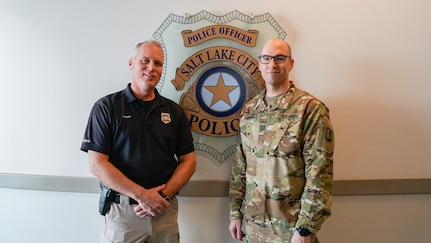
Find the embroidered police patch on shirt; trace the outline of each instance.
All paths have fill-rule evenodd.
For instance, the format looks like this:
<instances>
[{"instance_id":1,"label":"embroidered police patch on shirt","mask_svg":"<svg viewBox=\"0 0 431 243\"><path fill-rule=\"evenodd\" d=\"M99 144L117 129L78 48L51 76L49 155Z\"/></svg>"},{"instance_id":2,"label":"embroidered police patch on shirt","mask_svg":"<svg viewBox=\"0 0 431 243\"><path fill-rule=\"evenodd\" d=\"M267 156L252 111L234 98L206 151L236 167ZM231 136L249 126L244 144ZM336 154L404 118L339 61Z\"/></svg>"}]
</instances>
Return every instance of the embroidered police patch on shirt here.
<instances>
[{"instance_id":1,"label":"embroidered police patch on shirt","mask_svg":"<svg viewBox=\"0 0 431 243\"><path fill-rule=\"evenodd\" d=\"M161 121L166 124L167 124L171 122L171 118L169 113L161 113Z\"/></svg>"}]
</instances>

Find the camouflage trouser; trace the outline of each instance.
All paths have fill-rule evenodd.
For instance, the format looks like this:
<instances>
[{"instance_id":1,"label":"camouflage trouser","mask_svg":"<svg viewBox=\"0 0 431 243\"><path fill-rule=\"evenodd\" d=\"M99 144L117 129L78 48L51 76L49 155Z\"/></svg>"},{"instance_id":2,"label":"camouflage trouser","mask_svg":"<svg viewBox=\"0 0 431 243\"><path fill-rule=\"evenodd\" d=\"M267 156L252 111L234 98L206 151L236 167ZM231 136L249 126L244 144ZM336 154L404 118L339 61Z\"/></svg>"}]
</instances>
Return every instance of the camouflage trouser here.
<instances>
[{"instance_id":1,"label":"camouflage trouser","mask_svg":"<svg viewBox=\"0 0 431 243\"><path fill-rule=\"evenodd\" d=\"M253 243L290 243L292 237L294 232L295 232L295 228L293 227L288 228L282 227L277 226L272 224L258 225L252 222L246 220L245 224L246 236L246 242ZM312 234L312 243L319 243L319 242L315 234Z\"/></svg>"}]
</instances>

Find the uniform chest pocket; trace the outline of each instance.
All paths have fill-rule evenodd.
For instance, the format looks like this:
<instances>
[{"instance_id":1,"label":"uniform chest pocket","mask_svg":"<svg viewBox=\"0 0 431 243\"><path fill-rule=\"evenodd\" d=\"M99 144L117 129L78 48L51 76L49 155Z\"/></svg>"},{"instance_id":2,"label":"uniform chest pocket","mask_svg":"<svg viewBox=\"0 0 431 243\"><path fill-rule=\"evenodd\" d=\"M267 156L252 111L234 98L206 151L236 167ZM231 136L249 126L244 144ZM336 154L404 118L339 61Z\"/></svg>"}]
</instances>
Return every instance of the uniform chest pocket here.
<instances>
[{"instance_id":1,"label":"uniform chest pocket","mask_svg":"<svg viewBox=\"0 0 431 243\"><path fill-rule=\"evenodd\" d=\"M294 117L289 117L284 120L278 124L274 125L272 129L274 132L273 136L268 148L268 155L275 157L279 157L285 159L299 155L300 151L300 147L301 133L300 122Z\"/></svg>"}]
</instances>

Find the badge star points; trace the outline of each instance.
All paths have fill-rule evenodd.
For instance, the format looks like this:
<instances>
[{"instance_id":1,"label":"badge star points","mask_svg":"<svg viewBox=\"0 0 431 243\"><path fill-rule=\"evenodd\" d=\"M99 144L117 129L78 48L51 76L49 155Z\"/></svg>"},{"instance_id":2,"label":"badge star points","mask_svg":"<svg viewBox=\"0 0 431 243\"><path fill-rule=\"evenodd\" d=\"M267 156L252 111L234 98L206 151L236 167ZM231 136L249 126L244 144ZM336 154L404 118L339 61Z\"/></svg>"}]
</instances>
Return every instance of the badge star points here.
<instances>
[{"instance_id":1,"label":"badge star points","mask_svg":"<svg viewBox=\"0 0 431 243\"><path fill-rule=\"evenodd\" d=\"M219 77L216 85L214 86L205 86L205 88L209 90L212 94L213 92L213 97L211 102L211 106L221 100L223 101L230 106L232 106L229 96L229 93L236 89L239 86L233 85L225 85L224 80L222 74L219 74Z\"/></svg>"}]
</instances>

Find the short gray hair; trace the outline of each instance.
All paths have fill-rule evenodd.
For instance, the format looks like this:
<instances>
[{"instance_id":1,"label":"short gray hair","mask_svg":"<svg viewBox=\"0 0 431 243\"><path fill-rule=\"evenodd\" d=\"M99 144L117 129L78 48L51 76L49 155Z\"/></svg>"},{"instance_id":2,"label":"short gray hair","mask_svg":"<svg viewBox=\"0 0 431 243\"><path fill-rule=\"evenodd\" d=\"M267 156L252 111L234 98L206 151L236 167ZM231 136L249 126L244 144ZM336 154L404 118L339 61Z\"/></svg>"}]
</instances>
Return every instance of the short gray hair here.
<instances>
[{"instance_id":1,"label":"short gray hair","mask_svg":"<svg viewBox=\"0 0 431 243\"><path fill-rule=\"evenodd\" d=\"M146 40L137 44L134 49L134 52L132 57L135 57L138 52L140 47L145 44L150 44L154 45L158 47L163 51L161 52L165 52L163 50L162 44L159 42L153 39L148 39L150 40Z\"/></svg>"}]
</instances>

